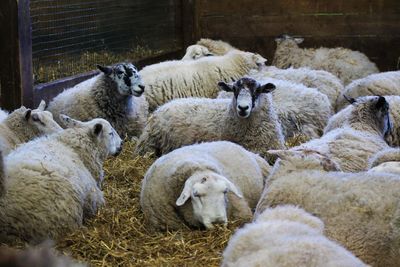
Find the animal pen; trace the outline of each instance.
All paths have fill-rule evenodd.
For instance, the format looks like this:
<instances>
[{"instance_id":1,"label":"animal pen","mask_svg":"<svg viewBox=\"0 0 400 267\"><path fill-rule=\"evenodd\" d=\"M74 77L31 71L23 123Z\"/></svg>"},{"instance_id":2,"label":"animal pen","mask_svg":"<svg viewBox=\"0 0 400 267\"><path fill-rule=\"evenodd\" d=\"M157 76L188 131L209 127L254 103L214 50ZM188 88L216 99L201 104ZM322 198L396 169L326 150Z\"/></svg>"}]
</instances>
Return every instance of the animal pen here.
<instances>
[{"instance_id":1,"label":"animal pen","mask_svg":"<svg viewBox=\"0 0 400 267\"><path fill-rule=\"evenodd\" d=\"M259 0L104 0L0 0L0 108L12 110L21 106L36 107L42 99L48 101L64 90L97 74L96 64L109 65L124 61L131 61L139 68L166 60L182 58L186 48L201 38L211 38L225 41L242 50L260 53L271 64L276 46L275 38L283 33L306 38L301 47L333 47L340 46L363 52L383 71L398 70L400 62L400 0L277 0L273 1ZM122 155L113 161L107 161L104 167L108 182L104 190L107 202L105 209L82 230L77 231L55 245L61 250L96 266L216 266L220 263L222 252L235 226L204 232L187 230L150 235L146 230L139 204L140 182L153 160L146 158L133 158L129 150L134 151L134 144L128 143Z\"/></svg>"}]
</instances>

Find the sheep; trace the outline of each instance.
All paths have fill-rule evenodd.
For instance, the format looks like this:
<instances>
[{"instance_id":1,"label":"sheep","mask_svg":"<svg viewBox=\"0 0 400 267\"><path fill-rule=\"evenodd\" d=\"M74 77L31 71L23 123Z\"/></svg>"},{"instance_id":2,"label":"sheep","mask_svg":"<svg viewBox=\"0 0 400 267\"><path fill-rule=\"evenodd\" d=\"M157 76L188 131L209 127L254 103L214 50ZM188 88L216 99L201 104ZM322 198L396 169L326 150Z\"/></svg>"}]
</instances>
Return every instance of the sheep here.
<instances>
[{"instance_id":1,"label":"sheep","mask_svg":"<svg viewBox=\"0 0 400 267\"><path fill-rule=\"evenodd\" d=\"M9 114L7 111L0 109L0 123L6 119Z\"/></svg>"},{"instance_id":2,"label":"sheep","mask_svg":"<svg viewBox=\"0 0 400 267\"><path fill-rule=\"evenodd\" d=\"M284 136L286 140L300 135L312 139L320 137L332 113L330 103L326 95L323 94L312 88L305 87L304 85L282 80L267 78L257 81L262 84L272 83L277 87L272 93L272 98L276 112L281 123ZM220 91L218 98L233 98L233 93L224 91Z\"/></svg>"},{"instance_id":3,"label":"sheep","mask_svg":"<svg viewBox=\"0 0 400 267\"><path fill-rule=\"evenodd\" d=\"M92 78L82 82L71 88L66 90L54 98L47 107L52 113L60 124L59 115L64 114L80 120L85 121L97 118L103 118L110 122L120 136L136 137L139 136L146 122L148 115L148 104L143 94L144 90L144 86L135 66L130 63L121 63L111 67L97 66L101 73Z\"/></svg>"},{"instance_id":4,"label":"sheep","mask_svg":"<svg viewBox=\"0 0 400 267\"><path fill-rule=\"evenodd\" d=\"M325 224L325 233L327 237L341 244L366 263L375 266L400 266L400 233L398 225L400 218L400 180L397 174L378 172L369 172L347 173L341 172L337 164L328 156L312 151L301 151L281 150L269 152L279 157L267 179L265 187L255 212L258 216L267 208L287 204L296 205L321 219Z\"/></svg>"},{"instance_id":5,"label":"sheep","mask_svg":"<svg viewBox=\"0 0 400 267\"><path fill-rule=\"evenodd\" d=\"M104 204L103 194L100 188L103 177L102 164L106 157L120 153L122 142L121 138L107 121L99 118L86 122L81 122L64 115L61 117L67 129L48 136L41 137L20 146L4 158L4 169L0 177L4 180L0 183L3 187L3 193L0 197L0 242L13 243L16 239L34 243L40 242L48 238L55 239L81 226L84 219L94 216L100 206Z\"/></svg>"},{"instance_id":6,"label":"sheep","mask_svg":"<svg viewBox=\"0 0 400 267\"><path fill-rule=\"evenodd\" d=\"M291 205L284 205L271 209L267 209L258 217L256 221L238 230L231 238L223 254L223 258L222 267L247 266L285 266L289 267L294 266L341 266L356 267L367 266L343 247L325 237L323 234L324 225L322 221L301 209Z\"/></svg>"},{"instance_id":7,"label":"sheep","mask_svg":"<svg viewBox=\"0 0 400 267\"><path fill-rule=\"evenodd\" d=\"M385 149L389 147L385 140L390 137L391 125L389 113L389 105L385 98L380 96L370 96L368 97L360 98L353 104L354 108L350 114L347 124L342 127L331 131L324 134L321 138L313 140L290 149L293 150L315 150L332 157L335 161L339 163L343 171L350 172L356 172L366 170L368 166L368 159L380 150Z\"/></svg>"},{"instance_id":8,"label":"sheep","mask_svg":"<svg viewBox=\"0 0 400 267\"><path fill-rule=\"evenodd\" d=\"M400 174L400 149L398 148L388 148L375 154L369 161L369 172L388 172L398 174Z\"/></svg>"},{"instance_id":9,"label":"sheep","mask_svg":"<svg viewBox=\"0 0 400 267\"><path fill-rule=\"evenodd\" d=\"M149 110L152 112L159 106L175 98L194 97L202 97L215 98L218 93L218 86L216 86L219 81L224 81L226 82L240 78L251 70L260 68L265 65L266 59L256 54L240 51L233 51L223 56L216 56L206 57L193 61L182 61L178 60L161 62L161 63L150 65L143 68L140 73L146 85L145 95L149 105Z\"/></svg>"},{"instance_id":10,"label":"sheep","mask_svg":"<svg viewBox=\"0 0 400 267\"><path fill-rule=\"evenodd\" d=\"M186 226L194 228L205 227L210 230L216 222L226 224L229 218L251 219L252 215L251 209L255 208L262 191L264 180L268 175L270 170L268 163L259 156L246 150L237 144L225 141L217 141L186 146L173 151L156 160L146 173L143 180L140 197L140 204L146 219L146 225L155 230L176 230ZM228 191L234 193L226 195ZM228 204L226 196L230 200Z\"/></svg>"},{"instance_id":11,"label":"sheep","mask_svg":"<svg viewBox=\"0 0 400 267\"><path fill-rule=\"evenodd\" d=\"M231 51L232 51L239 50L228 43L220 40L214 40L206 38L202 38L195 44L197 45L205 47L211 54L216 55L224 55Z\"/></svg>"},{"instance_id":12,"label":"sheep","mask_svg":"<svg viewBox=\"0 0 400 267\"><path fill-rule=\"evenodd\" d=\"M387 143L391 146L400 146L400 96L384 96L386 100L389 104L389 110L391 122L391 130L386 138ZM349 119L354 109L354 103L366 100L362 99L367 99L371 96L367 96L365 97L360 97L356 99L352 98L346 100L353 104L345 108L340 111L329 119L328 123L324 130L324 133L327 133L335 129L343 126L348 124Z\"/></svg>"},{"instance_id":13,"label":"sheep","mask_svg":"<svg viewBox=\"0 0 400 267\"><path fill-rule=\"evenodd\" d=\"M292 67L296 68L305 67L309 67L313 69L321 69L330 72L335 75L346 85L354 80L365 77L373 73L380 72L376 66L375 63L371 62L365 54L341 47L337 48L310 48L306 49L300 48L297 45L303 42L304 38L294 38L287 35L282 36L284 37L276 38L277 48L275 52L272 64L273 65L279 68L287 68Z\"/></svg>"},{"instance_id":14,"label":"sheep","mask_svg":"<svg viewBox=\"0 0 400 267\"><path fill-rule=\"evenodd\" d=\"M259 153L263 157L272 162L274 158L268 157L266 151L275 147L284 148L284 140L281 127L274 109L270 94L276 87L270 83L260 85L257 81L248 78L242 78L232 84L218 83L222 90L233 92L235 96L231 99L216 99L196 98L176 99L160 107L151 115L145 128L137 143L135 153L141 155L148 153L160 156L180 147L200 142L224 140L234 142L255 153Z\"/></svg>"},{"instance_id":15,"label":"sheep","mask_svg":"<svg viewBox=\"0 0 400 267\"><path fill-rule=\"evenodd\" d=\"M201 45L192 45L187 47L186 52L182 59L183 60L194 60L207 56L213 56L213 54L205 47Z\"/></svg>"},{"instance_id":16,"label":"sheep","mask_svg":"<svg viewBox=\"0 0 400 267\"><path fill-rule=\"evenodd\" d=\"M44 111L46 103L42 100L37 109L32 110L28 109L23 106L20 108L15 110L4 119L0 124L0 150L4 155L8 154L19 145L29 141L38 136L49 134L62 130L62 128L54 121L51 113L47 111Z\"/></svg>"},{"instance_id":17,"label":"sheep","mask_svg":"<svg viewBox=\"0 0 400 267\"><path fill-rule=\"evenodd\" d=\"M384 72L370 75L366 77L359 79L355 80L346 86L345 90L342 93L337 100L336 107L337 111L338 111L344 108L349 104L346 98L356 98L361 96L374 95L400 95L400 71L391 71L389 72Z\"/></svg>"},{"instance_id":18,"label":"sheep","mask_svg":"<svg viewBox=\"0 0 400 267\"><path fill-rule=\"evenodd\" d=\"M313 70L309 68L304 67L295 69L296 68L280 69L273 66L269 66L259 71L254 70L250 71L249 76L255 79L260 80L271 78L290 81L296 83L301 83L307 87L314 88L327 96L330 102L331 106L334 111L337 99L340 94L344 89L343 85L339 79L334 75L326 71L320 70Z\"/></svg>"}]
</instances>

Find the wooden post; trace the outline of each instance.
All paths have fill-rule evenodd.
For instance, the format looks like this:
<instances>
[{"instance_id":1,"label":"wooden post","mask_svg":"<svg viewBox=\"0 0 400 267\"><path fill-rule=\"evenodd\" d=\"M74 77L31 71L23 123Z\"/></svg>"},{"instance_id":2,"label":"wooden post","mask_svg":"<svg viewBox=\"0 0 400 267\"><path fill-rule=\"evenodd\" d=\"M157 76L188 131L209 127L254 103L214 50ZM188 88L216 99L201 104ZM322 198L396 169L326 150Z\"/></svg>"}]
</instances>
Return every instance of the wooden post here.
<instances>
[{"instance_id":1,"label":"wooden post","mask_svg":"<svg viewBox=\"0 0 400 267\"><path fill-rule=\"evenodd\" d=\"M31 29L29 11L29 0L1 0L0 5L0 36L0 88L1 92L0 97L0 106L5 109L12 110L24 104L31 107L33 103L32 51L31 48Z\"/></svg>"},{"instance_id":2,"label":"wooden post","mask_svg":"<svg viewBox=\"0 0 400 267\"><path fill-rule=\"evenodd\" d=\"M186 48L186 47L193 44L197 41L198 37L197 24L198 26L197 15L197 10L196 5L198 0L182 0L182 20L183 48L184 52Z\"/></svg>"}]
</instances>

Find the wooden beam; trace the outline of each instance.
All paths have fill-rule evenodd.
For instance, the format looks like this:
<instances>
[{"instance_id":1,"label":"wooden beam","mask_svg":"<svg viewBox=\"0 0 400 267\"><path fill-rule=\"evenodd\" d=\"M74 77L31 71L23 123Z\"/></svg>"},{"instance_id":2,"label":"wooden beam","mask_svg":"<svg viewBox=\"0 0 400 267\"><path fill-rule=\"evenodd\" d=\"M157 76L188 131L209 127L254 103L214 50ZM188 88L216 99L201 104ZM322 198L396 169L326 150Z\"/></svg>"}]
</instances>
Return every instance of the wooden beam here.
<instances>
[{"instance_id":1,"label":"wooden beam","mask_svg":"<svg viewBox=\"0 0 400 267\"><path fill-rule=\"evenodd\" d=\"M198 0L182 0L182 23L183 45L183 49L185 50L187 46L194 44L197 41L198 37L198 25L197 10Z\"/></svg>"}]
</instances>

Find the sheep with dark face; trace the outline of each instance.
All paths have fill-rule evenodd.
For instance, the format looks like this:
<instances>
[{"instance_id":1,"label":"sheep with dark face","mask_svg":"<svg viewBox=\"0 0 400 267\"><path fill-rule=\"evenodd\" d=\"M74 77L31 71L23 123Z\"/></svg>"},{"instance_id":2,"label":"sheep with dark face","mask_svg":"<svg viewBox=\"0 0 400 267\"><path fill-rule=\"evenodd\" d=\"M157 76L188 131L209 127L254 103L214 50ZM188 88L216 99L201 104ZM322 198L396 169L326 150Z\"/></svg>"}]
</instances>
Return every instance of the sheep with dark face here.
<instances>
[{"instance_id":1,"label":"sheep with dark face","mask_svg":"<svg viewBox=\"0 0 400 267\"><path fill-rule=\"evenodd\" d=\"M85 121L97 118L103 118L110 122L111 124L123 138L126 134L130 137L135 136L139 136L146 122L148 114L148 104L143 94L144 90L144 86L135 66L130 63L121 63L111 67L98 66L101 72L100 74L73 87L60 94L51 101L48 108L53 114L58 121L60 114L65 114L74 118Z\"/></svg>"},{"instance_id":2,"label":"sheep with dark face","mask_svg":"<svg viewBox=\"0 0 400 267\"><path fill-rule=\"evenodd\" d=\"M311 48L299 48L298 45L303 42L303 38L294 38L287 35L284 35L276 39L277 47L272 64L273 65L279 68L284 68L295 67L293 68L308 67L314 69L319 69L331 72L338 77L346 85L354 80L365 77L373 73L377 73L379 71L375 64L369 60L367 56L360 52L341 47L335 48L326 48L322 47L317 49Z\"/></svg>"},{"instance_id":3,"label":"sheep with dark face","mask_svg":"<svg viewBox=\"0 0 400 267\"><path fill-rule=\"evenodd\" d=\"M250 78L242 78L235 82L230 84L223 82L218 83L220 89L234 93L233 99L216 99L196 98L176 99L162 106L152 114L137 144L136 153L143 155L147 152L151 152L159 156L167 153L177 148L199 142L224 140L234 142L253 152L258 153L263 157L267 157L266 151L274 147L284 147L284 141L281 126L274 109L270 93L275 89L275 85L269 83L262 85Z\"/></svg>"}]
</instances>

